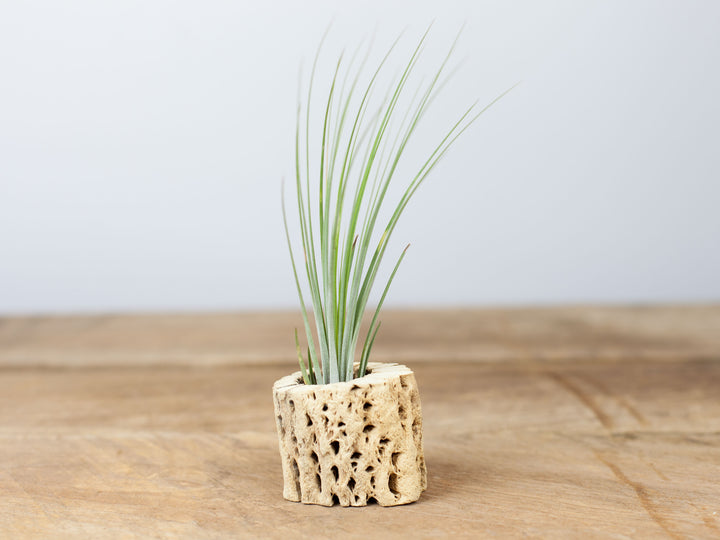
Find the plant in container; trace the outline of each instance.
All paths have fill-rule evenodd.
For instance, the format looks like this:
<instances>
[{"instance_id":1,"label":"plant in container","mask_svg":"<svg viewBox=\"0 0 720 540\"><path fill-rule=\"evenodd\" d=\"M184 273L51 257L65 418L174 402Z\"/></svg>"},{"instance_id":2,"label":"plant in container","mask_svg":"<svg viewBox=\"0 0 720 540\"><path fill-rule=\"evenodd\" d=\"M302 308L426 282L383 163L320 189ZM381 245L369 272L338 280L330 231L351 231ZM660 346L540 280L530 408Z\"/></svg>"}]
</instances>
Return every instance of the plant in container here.
<instances>
[{"instance_id":1,"label":"plant in container","mask_svg":"<svg viewBox=\"0 0 720 540\"><path fill-rule=\"evenodd\" d=\"M320 47L314 61L305 103L298 99L295 141L295 184L301 256L294 255L283 190L283 218L307 341L306 356L302 354L296 330L295 339L300 371L276 381L273 393L286 500L325 505L362 506L373 501L388 507L416 501L426 487L426 468L423 454L421 406L414 372L401 364L369 362L380 322L378 317L390 286L407 249L400 254L381 293L359 351L361 324L390 238L407 203L447 150L475 119L500 97L479 111L473 104L443 133L433 151L405 183L398 200L390 208L382 229L377 226L390 186L406 147L440 87L454 45L426 84L417 86L411 99L406 100L408 82L417 66L427 35L427 30L393 81L380 94L385 97L377 100L378 88L398 40L392 46L366 81L360 84L370 50L356 67L357 53L345 67L341 54L327 90L327 97L316 118L310 107ZM306 307L306 295L312 301L313 326Z\"/></svg>"}]
</instances>

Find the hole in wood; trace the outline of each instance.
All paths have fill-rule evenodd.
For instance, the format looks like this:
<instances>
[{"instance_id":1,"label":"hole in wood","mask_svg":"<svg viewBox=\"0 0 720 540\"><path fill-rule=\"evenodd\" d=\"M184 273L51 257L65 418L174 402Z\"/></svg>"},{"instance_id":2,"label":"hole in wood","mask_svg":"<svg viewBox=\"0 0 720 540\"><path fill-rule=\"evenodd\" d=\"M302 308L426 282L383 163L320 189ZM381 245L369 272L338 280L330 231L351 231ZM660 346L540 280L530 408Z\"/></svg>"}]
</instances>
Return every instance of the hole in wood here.
<instances>
[{"instance_id":1,"label":"hole in wood","mask_svg":"<svg viewBox=\"0 0 720 540\"><path fill-rule=\"evenodd\" d=\"M339 441L332 441L330 444L334 453L334 454L338 454L340 445Z\"/></svg>"},{"instance_id":2,"label":"hole in wood","mask_svg":"<svg viewBox=\"0 0 720 540\"><path fill-rule=\"evenodd\" d=\"M397 483L397 474L393 473L392 472L389 476L388 486L391 492L396 496L400 495L399 494Z\"/></svg>"},{"instance_id":3,"label":"hole in wood","mask_svg":"<svg viewBox=\"0 0 720 540\"><path fill-rule=\"evenodd\" d=\"M297 493L302 496L301 491L301 490L299 470L297 462L294 458L292 462L293 472L293 476Z\"/></svg>"},{"instance_id":4,"label":"hole in wood","mask_svg":"<svg viewBox=\"0 0 720 540\"><path fill-rule=\"evenodd\" d=\"M338 480L339 476L339 471L336 465L331 468L331 471L336 482Z\"/></svg>"}]
</instances>

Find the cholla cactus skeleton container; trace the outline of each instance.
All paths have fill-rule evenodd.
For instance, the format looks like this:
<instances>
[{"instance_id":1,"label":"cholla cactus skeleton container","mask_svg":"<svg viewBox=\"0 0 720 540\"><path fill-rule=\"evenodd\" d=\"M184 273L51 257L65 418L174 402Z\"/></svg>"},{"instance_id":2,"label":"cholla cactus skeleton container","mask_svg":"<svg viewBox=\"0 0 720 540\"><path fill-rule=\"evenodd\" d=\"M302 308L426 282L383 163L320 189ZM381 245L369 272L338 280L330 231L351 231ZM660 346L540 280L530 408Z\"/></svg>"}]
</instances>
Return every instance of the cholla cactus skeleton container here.
<instances>
[{"instance_id":1,"label":"cholla cactus skeleton container","mask_svg":"<svg viewBox=\"0 0 720 540\"><path fill-rule=\"evenodd\" d=\"M274 383L273 394L284 482L283 496L288 500L331 506L337 503L343 506L363 506L374 501L383 506L399 505L416 501L427 485L422 440L422 419L418 389L413 372L404 365L369 363L366 376L351 381L322 385L305 385L300 372L283 378Z\"/></svg>"}]
</instances>

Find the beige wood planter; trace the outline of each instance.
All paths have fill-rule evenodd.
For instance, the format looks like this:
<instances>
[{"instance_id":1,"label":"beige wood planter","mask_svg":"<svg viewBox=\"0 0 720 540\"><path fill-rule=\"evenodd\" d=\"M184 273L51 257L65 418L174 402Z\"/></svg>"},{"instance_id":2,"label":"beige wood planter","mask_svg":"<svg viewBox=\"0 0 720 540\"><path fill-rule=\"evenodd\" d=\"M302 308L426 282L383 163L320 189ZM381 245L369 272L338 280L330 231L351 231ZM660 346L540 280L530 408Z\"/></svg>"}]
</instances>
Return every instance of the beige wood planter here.
<instances>
[{"instance_id":1,"label":"beige wood planter","mask_svg":"<svg viewBox=\"0 0 720 540\"><path fill-rule=\"evenodd\" d=\"M426 472L422 442L422 421L419 395L413 371L402 365L369 363L367 376L350 381L324 385L304 385L300 372L281 378L272 386L284 482L283 496L288 500L328 506L338 503L343 506L362 506L375 502L383 506L406 504L417 500L426 487Z\"/></svg>"}]
</instances>

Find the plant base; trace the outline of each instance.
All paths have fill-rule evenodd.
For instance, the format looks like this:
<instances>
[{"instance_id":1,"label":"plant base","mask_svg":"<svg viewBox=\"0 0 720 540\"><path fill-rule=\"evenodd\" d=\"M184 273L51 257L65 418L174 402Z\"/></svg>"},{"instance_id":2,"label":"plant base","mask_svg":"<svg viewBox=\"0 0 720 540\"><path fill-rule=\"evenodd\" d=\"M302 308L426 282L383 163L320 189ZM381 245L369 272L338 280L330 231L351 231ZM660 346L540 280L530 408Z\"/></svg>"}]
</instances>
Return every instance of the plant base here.
<instances>
[{"instance_id":1,"label":"plant base","mask_svg":"<svg viewBox=\"0 0 720 540\"><path fill-rule=\"evenodd\" d=\"M427 484L422 442L422 421L419 394L413 372L403 365L370 363L367 375L359 379L326 385L305 385L299 372L279 380L272 386L284 481L283 496L288 500L328 506L338 503L343 506L364 506L374 501L383 506L406 504L417 500Z\"/></svg>"}]
</instances>

